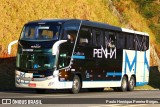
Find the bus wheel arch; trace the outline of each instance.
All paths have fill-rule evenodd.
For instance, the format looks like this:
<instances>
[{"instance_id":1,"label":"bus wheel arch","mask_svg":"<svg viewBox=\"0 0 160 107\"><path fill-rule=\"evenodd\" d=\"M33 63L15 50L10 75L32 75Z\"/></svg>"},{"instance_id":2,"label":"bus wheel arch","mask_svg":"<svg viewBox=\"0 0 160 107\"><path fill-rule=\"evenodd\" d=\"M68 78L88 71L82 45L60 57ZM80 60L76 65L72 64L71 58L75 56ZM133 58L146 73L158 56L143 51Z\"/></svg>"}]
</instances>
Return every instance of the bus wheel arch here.
<instances>
[{"instance_id":1,"label":"bus wheel arch","mask_svg":"<svg viewBox=\"0 0 160 107\"><path fill-rule=\"evenodd\" d=\"M75 74L73 77L73 82L72 86L71 93L76 94L79 92L82 86L82 79L80 74Z\"/></svg>"}]
</instances>

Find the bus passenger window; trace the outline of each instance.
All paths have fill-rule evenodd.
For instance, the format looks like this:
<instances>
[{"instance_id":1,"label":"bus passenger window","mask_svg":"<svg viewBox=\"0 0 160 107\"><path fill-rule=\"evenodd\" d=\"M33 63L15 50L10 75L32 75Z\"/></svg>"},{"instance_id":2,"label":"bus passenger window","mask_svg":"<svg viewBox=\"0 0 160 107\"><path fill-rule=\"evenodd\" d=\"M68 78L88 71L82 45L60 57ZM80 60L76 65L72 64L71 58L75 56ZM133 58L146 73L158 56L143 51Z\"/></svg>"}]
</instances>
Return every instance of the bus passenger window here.
<instances>
[{"instance_id":1,"label":"bus passenger window","mask_svg":"<svg viewBox=\"0 0 160 107\"><path fill-rule=\"evenodd\" d=\"M134 50L135 48L135 38L133 37L136 37L132 34L128 34L126 35L127 37L127 49Z\"/></svg>"},{"instance_id":2,"label":"bus passenger window","mask_svg":"<svg viewBox=\"0 0 160 107\"><path fill-rule=\"evenodd\" d=\"M108 46L111 48L115 48L116 46L116 37L115 33L111 32L109 32L109 41Z\"/></svg>"},{"instance_id":3,"label":"bus passenger window","mask_svg":"<svg viewBox=\"0 0 160 107\"><path fill-rule=\"evenodd\" d=\"M144 51L148 49L149 46L148 45L149 42L147 37L143 35L136 35L135 38L135 44L136 50L140 51Z\"/></svg>"},{"instance_id":4,"label":"bus passenger window","mask_svg":"<svg viewBox=\"0 0 160 107\"><path fill-rule=\"evenodd\" d=\"M89 45L89 44L91 40L91 34L89 29L87 28L82 28L80 31L79 35L79 39L78 42L79 40L79 45L85 46Z\"/></svg>"},{"instance_id":5,"label":"bus passenger window","mask_svg":"<svg viewBox=\"0 0 160 107\"><path fill-rule=\"evenodd\" d=\"M125 35L122 34L124 33L119 33L117 37L117 48L120 49L124 49L125 47Z\"/></svg>"},{"instance_id":6,"label":"bus passenger window","mask_svg":"<svg viewBox=\"0 0 160 107\"><path fill-rule=\"evenodd\" d=\"M93 39L93 45L96 46L103 46L103 38L102 31L100 30L94 29L93 32L93 37L94 41Z\"/></svg>"},{"instance_id":7,"label":"bus passenger window","mask_svg":"<svg viewBox=\"0 0 160 107\"><path fill-rule=\"evenodd\" d=\"M143 51L146 51L148 49L147 46L147 37L145 36L144 35L142 41Z\"/></svg>"},{"instance_id":8,"label":"bus passenger window","mask_svg":"<svg viewBox=\"0 0 160 107\"><path fill-rule=\"evenodd\" d=\"M145 40L146 44L146 49L144 50L148 50L149 48L149 36L146 36L146 42Z\"/></svg>"}]
</instances>

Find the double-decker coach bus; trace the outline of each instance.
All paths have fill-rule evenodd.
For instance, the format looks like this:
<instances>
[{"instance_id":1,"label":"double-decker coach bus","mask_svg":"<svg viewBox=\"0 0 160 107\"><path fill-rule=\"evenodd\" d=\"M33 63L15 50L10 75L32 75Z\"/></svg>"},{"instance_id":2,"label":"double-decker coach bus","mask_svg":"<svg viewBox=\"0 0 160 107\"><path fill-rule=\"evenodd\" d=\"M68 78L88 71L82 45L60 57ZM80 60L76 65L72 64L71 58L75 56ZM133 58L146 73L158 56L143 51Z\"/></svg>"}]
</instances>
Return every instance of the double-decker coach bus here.
<instances>
[{"instance_id":1,"label":"double-decker coach bus","mask_svg":"<svg viewBox=\"0 0 160 107\"><path fill-rule=\"evenodd\" d=\"M21 35L18 41L18 48L16 61L15 80L16 87L27 88L31 88L35 89L39 93L43 93L47 89L70 89L72 93L78 93L81 88L88 88L89 91L103 91L105 87L111 87L115 90L124 91L132 91L135 86L141 86L147 84L149 79L149 36L147 33L135 31L106 24L102 23L85 20L73 19L44 19L42 20L34 21L26 23L23 28Z\"/></svg>"}]
</instances>

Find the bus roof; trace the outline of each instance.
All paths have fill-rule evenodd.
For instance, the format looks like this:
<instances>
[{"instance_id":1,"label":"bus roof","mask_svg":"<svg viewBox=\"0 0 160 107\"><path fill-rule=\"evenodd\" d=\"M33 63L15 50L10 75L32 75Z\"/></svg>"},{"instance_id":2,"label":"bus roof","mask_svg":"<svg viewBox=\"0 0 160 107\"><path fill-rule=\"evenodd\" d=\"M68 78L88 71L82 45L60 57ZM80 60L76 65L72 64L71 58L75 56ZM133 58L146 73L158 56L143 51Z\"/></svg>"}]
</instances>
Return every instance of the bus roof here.
<instances>
[{"instance_id":1,"label":"bus roof","mask_svg":"<svg viewBox=\"0 0 160 107\"><path fill-rule=\"evenodd\" d=\"M61 19L53 18L55 19L50 18L52 19L44 19L32 21L27 23L28 24L35 23L40 24L59 22L60 23L64 23L68 21L74 21L75 23L75 21L79 22L82 21L82 25L92 27L104 29L112 30L122 32L130 33L144 35L149 36L149 34L148 33L136 31L124 28L118 27L111 25L99 22L95 22L87 20L73 19Z\"/></svg>"},{"instance_id":2,"label":"bus roof","mask_svg":"<svg viewBox=\"0 0 160 107\"><path fill-rule=\"evenodd\" d=\"M71 19L41 19L39 20L31 21L26 24L38 23L36 24L41 23L50 23L59 22L63 23Z\"/></svg>"}]
</instances>

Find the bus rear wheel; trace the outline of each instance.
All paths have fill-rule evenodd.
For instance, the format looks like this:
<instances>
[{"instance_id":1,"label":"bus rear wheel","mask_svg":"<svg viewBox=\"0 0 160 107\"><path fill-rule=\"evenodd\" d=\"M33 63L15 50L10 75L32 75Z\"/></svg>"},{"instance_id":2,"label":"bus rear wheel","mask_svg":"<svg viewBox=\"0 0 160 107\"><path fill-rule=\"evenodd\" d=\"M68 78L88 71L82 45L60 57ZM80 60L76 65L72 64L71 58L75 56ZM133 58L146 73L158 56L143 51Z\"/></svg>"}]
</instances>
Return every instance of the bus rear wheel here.
<instances>
[{"instance_id":1,"label":"bus rear wheel","mask_svg":"<svg viewBox=\"0 0 160 107\"><path fill-rule=\"evenodd\" d=\"M121 83L121 87L118 89L123 92L127 91L128 81L127 82L127 77L125 75L122 79Z\"/></svg>"},{"instance_id":2,"label":"bus rear wheel","mask_svg":"<svg viewBox=\"0 0 160 107\"><path fill-rule=\"evenodd\" d=\"M79 76L75 75L73 79L73 83L71 91L73 94L77 94L80 90L81 86L81 82Z\"/></svg>"},{"instance_id":3,"label":"bus rear wheel","mask_svg":"<svg viewBox=\"0 0 160 107\"><path fill-rule=\"evenodd\" d=\"M133 91L135 86L135 79L132 75L131 77L130 80L128 83L128 91Z\"/></svg>"}]
</instances>

